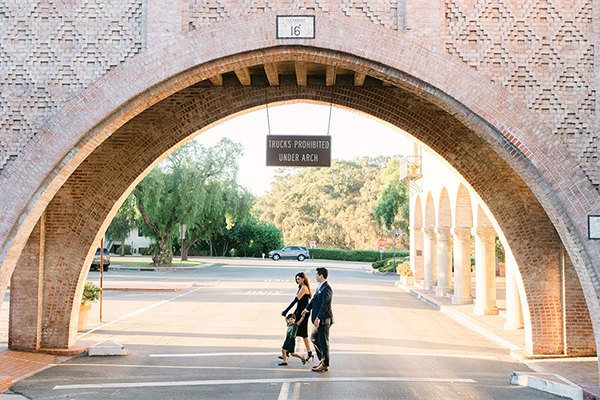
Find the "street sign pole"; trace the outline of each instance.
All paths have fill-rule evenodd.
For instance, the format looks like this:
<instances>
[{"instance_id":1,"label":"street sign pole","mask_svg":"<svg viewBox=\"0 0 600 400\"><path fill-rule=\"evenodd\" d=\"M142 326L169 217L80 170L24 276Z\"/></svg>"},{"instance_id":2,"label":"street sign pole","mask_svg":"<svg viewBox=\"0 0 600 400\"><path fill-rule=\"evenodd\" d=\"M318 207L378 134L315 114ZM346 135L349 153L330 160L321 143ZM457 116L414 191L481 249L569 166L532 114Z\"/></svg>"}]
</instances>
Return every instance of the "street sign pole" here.
<instances>
[{"instance_id":1,"label":"street sign pole","mask_svg":"<svg viewBox=\"0 0 600 400\"><path fill-rule=\"evenodd\" d=\"M103 277L104 265L103 267L104 261L104 235L101 239L100 248L100 292L99 307L100 305L99 318L100 322L102 322L102 312L103 306L102 302L103 298Z\"/></svg>"}]
</instances>

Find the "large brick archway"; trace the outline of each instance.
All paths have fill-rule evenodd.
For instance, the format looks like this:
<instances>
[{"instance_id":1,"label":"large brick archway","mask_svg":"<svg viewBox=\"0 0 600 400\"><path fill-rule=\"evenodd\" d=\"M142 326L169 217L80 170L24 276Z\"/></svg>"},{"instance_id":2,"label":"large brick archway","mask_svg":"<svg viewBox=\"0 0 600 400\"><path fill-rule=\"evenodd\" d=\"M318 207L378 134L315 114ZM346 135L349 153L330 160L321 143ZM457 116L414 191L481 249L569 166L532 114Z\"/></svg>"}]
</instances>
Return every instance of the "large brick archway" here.
<instances>
[{"instance_id":1,"label":"large brick archway","mask_svg":"<svg viewBox=\"0 0 600 400\"><path fill-rule=\"evenodd\" d=\"M585 175L564 149L554 143L542 125L505 91L456 59L419 40L366 23L325 15L317 15L317 40L278 41L270 28L275 15L261 14L217 24L172 43L167 47L143 53L110 72L65 106L32 140L16 160L5 170L0 183L0 203L10 204L0 223L0 233L4 239L0 252L0 294L4 293L9 278L13 275L11 294L11 348L34 350L41 347L68 347L74 345L77 301L93 247L127 193L165 154L194 134L237 114L271 103L303 100L329 103L366 113L405 130L447 160L463 176L486 203L502 229L521 268L531 322L529 332L529 352L540 354L566 353L569 333L564 331L563 319L569 306L561 291L561 270L572 263L581 283L567 288L569 301L582 303L585 294L593 322L600 333L599 284L595 265L600 265L599 245L586 239L586 215L600 211L600 201ZM392 85L375 87L288 85L264 87L238 85L214 87L206 80L215 75L280 59L313 62L362 72ZM571 262L562 262L562 246L567 250Z\"/></svg>"}]
</instances>

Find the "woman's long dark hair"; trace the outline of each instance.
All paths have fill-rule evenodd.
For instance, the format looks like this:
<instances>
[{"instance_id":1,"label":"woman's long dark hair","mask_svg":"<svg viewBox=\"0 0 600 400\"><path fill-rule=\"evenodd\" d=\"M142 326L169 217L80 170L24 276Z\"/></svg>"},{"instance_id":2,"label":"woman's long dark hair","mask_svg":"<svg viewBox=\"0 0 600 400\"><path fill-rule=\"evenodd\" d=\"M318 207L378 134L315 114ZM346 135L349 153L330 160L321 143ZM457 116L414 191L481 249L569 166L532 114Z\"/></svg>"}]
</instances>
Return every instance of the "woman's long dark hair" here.
<instances>
[{"instance_id":1,"label":"woman's long dark hair","mask_svg":"<svg viewBox=\"0 0 600 400\"><path fill-rule=\"evenodd\" d=\"M309 292L309 298L312 298L312 295L309 282L307 277L305 273L304 272L300 272L296 274L295 278L300 277L301 277ZM299 290L300 290L302 285L299 285Z\"/></svg>"}]
</instances>

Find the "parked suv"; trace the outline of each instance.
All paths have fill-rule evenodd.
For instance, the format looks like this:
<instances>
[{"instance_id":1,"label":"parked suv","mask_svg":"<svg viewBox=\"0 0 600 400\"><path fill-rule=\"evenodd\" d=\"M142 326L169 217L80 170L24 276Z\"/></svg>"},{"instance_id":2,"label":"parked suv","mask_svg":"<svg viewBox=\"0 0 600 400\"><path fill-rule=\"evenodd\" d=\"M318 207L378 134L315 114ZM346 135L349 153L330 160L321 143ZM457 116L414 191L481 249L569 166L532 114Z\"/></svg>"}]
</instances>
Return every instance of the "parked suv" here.
<instances>
[{"instance_id":1,"label":"parked suv","mask_svg":"<svg viewBox=\"0 0 600 400\"><path fill-rule=\"evenodd\" d=\"M268 253L268 257L276 261L280 259L296 259L299 261L303 261L307 258L309 258L309 252L307 248L302 246L288 246L280 250L275 250Z\"/></svg>"},{"instance_id":2,"label":"parked suv","mask_svg":"<svg viewBox=\"0 0 600 400\"><path fill-rule=\"evenodd\" d=\"M96 251L94 258L91 265L90 269L100 269L100 267L101 261L100 260L101 252L99 247ZM103 253L104 259L102 265L104 271L108 271L110 263L110 254L107 249L104 249Z\"/></svg>"}]
</instances>

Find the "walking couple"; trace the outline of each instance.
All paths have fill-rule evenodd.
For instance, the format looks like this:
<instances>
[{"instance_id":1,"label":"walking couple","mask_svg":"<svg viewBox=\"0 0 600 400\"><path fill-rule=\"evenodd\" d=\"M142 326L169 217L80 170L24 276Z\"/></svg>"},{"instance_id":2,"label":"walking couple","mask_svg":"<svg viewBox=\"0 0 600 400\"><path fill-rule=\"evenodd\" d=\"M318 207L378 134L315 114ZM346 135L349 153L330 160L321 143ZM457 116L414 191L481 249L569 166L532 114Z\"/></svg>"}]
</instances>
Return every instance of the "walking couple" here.
<instances>
[{"instance_id":1,"label":"walking couple","mask_svg":"<svg viewBox=\"0 0 600 400\"><path fill-rule=\"evenodd\" d=\"M323 372L328 371L330 363L329 350L329 334L330 328L334 321L331 307L333 292L327 280L328 276L328 269L320 267L316 269L316 278L318 285L314 297L312 297L308 279L303 272L297 273L295 278L299 290L290 305L281 313L286 319L287 324L286 339L283 346L280 366L288 365L287 360L288 355L300 358L304 364L313 357L308 338L308 325L309 315L314 328L311 336L311 340L320 363L311 369L316 372ZM296 336L302 337L307 351L307 358L295 353L295 340ZM296 304L296 308L294 312L286 316L287 312Z\"/></svg>"}]
</instances>

